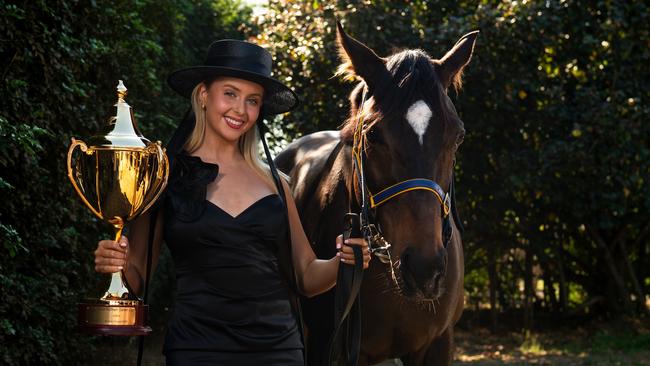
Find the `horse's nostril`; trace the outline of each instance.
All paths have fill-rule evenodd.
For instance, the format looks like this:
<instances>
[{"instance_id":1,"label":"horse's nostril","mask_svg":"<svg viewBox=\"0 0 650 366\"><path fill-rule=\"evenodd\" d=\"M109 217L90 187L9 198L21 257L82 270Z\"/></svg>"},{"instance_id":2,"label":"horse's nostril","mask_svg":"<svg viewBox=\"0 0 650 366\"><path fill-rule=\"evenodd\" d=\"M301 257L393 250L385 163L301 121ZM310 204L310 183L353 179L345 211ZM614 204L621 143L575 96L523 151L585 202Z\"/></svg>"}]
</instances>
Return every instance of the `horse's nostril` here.
<instances>
[{"instance_id":1,"label":"horse's nostril","mask_svg":"<svg viewBox=\"0 0 650 366\"><path fill-rule=\"evenodd\" d=\"M413 247L408 247L405 251L402 256L403 271L409 275L413 285L416 287L422 288L427 281L430 280L433 274L433 270L427 260L418 255Z\"/></svg>"},{"instance_id":2,"label":"horse's nostril","mask_svg":"<svg viewBox=\"0 0 650 366\"><path fill-rule=\"evenodd\" d=\"M401 257L402 265L402 272L405 285L413 289L417 289L425 294L432 294L437 292L440 288L445 277L446 267L446 251L439 251L435 256L431 257L422 256L416 248L412 247L408 247L403 253Z\"/></svg>"},{"instance_id":3,"label":"horse's nostril","mask_svg":"<svg viewBox=\"0 0 650 366\"><path fill-rule=\"evenodd\" d=\"M401 266L403 270L407 270L410 271L412 270L411 265L412 267L412 255L413 249L409 246L403 253L401 257Z\"/></svg>"},{"instance_id":4,"label":"horse's nostril","mask_svg":"<svg viewBox=\"0 0 650 366\"><path fill-rule=\"evenodd\" d=\"M411 273L407 270L402 270L402 277L405 287L406 293L410 295L414 293L418 287L415 279Z\"/></svg>"}]
</instances>

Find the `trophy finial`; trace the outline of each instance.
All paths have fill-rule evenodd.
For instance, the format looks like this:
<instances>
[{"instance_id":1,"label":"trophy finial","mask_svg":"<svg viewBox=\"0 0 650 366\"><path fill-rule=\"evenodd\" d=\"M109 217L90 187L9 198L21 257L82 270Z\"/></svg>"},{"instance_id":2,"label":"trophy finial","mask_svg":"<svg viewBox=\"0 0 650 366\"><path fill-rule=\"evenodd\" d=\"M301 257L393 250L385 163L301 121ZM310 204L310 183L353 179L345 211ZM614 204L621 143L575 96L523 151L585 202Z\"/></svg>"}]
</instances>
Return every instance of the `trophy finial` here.
<instances>
[{"instance_id":1,"label":"trophy finial","mask_svg":"<svg viewBox=\"0 0 650 366\"><path fill-rule=\"evenodd\" d=\"M134 147L143 148L151 144L137 129L136 121L131 107L126 101L127 89L123 81L120 79L116 88L118 97L117 101L114 105L116 114L107 119L107 122L99 133L90 138L87 146L119 148Z\"/></svg>"},{"instance_id":2,"label":"trophy finial","mask_svg":"<svg viewBox=\"0 0 650 366\"><path fill-rule=\"evenodd\" d=\"M118 87L117 85L118 98L122 100L126 97L127 93L127 89L124 84L122 80L119 80Z\"/></svg>"}]
</instances>

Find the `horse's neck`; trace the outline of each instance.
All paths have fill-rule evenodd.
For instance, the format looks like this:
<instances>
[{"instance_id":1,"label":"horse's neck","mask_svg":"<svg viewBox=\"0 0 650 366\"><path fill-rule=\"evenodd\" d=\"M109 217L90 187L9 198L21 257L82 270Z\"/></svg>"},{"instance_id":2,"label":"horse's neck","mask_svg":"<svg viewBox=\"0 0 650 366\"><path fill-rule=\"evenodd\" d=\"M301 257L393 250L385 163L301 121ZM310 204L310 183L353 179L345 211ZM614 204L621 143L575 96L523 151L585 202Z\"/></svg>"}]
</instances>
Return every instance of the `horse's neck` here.
<instances>
[{"instance_id":1,"label":"horse's neck","mask_svg":"<svg viewBox=\"0 0 650 366\"><path fill-rule=\"evenodd\" d=\"M340 144L340 148L335 149L336 155L333 160L333 166L339 166L340 168L336 178L339 185L344 188L347 193L346 196L346 201L351 203L351 206L358 205L356 196L352 190L352 186L354 177L354 171L353 173L354 165L352 159L352 147L341 140Z\"/></svg>"}]
</instances>

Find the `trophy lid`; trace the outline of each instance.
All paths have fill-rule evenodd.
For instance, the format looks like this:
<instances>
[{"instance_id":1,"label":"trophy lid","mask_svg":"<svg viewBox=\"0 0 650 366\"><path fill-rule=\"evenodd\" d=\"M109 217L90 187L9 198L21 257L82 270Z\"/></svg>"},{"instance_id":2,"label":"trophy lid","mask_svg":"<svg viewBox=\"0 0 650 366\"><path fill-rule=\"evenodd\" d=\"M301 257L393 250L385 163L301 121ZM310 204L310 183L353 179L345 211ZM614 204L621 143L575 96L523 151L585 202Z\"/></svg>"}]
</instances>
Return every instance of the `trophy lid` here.
<instances>
[{"instance_id":1,"label":"trophy lid","mask_svg":"<svg viewBox=\"0 0 650 366\"><path fill-rule=\"evenodd\" d=\"M90 146L108 148L143 148L152 143L142 135L138 129L133 114L132 108L126 103L125 98L127 94L127 89L121 79L117 87L117 95L118 99L115 105L116 109L116 115L109 118L107 124L100 130L99 134L91 137L88 141Z\"/></svg>"}]
</instances>

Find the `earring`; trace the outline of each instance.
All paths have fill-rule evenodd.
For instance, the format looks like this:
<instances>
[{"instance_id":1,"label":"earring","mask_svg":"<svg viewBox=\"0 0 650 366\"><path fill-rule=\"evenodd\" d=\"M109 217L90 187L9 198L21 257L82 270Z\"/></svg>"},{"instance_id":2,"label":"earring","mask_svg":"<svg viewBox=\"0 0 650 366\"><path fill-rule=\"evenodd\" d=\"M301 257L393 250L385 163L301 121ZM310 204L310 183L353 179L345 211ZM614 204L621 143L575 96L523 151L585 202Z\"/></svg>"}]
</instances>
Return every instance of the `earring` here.
<instances>
[{"instance_id":1,"label":"earring","mask_svg":"<svg viewBox=\"0 0 650 366\"><path fill-rule=\"evenodd\" d=\"M206 108L205 103L204 105L203 103L201 107L204 111Z\"/></svg>"}]
</instances>

